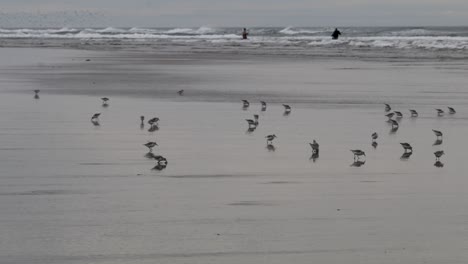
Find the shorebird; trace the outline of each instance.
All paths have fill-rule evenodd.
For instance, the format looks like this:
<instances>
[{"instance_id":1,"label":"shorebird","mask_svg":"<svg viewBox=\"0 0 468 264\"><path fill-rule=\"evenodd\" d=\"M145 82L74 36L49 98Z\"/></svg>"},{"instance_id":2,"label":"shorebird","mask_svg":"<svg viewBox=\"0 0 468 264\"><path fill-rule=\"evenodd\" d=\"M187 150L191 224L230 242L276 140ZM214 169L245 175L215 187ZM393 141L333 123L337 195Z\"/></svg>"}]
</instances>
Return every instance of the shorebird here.
<instances>
[{"instance_id":1,"label":"shorebird","mask_svg":"<svg viewBox=\"0 0 468 264\"><path fill-rule=\"evenodd\" d=\"M101 113L95 113L91 118L91 120L95 120L98 119Z\"/></svg>"},{"instance_id":2,"label":"shorebird","mask_svg":"<svg viewBox=\"0 0 468 264\"><path fill-rule=\"evenodd\" d=\"M267 141L267 145L273 144L272 143L272 142L276 137L276 135L274 134L270 135L267 135L266 137Z\"/></svg>"},{"instance_id":3,"label":"shorebird","mask_svg":"<svg viewBox=\"0 0 468 264\"><path fill-rule=\"evenodd\" d=\"M418 112L415 110L411 109L409 110L411 114L411 117L418 117Z\"/></svg>"},{"instance_id":4,"label":"shorebird","mask_svg":"<svg viewBox=\"0 0 468 264\"><path fill-rule=\"evenodd\" d=\"M404 148L405 152L409 152L407 151L413 152L413 150L412 146L408 143L400 143L403 148Z\"/></svg>"},{"instance_id":5,"label":"shorebird","mask_svg":"<svg viewBox=\"0 0 468 264\"><path fill-rule=\"evenodd\" d=\"M436 161L439 161L441 156L445 154L443 150L438 151L434 152L435 158L436 156Z\"/></svg>"},{"instance_id":6,"label":"shorebird","mask_svg":"<svg viewBox=\"0 0 468 264\"><path fill-rule=\"evenodd\" d=\"M455 114L456 112L454 108L450 107L448 107L449 111L449 114Z\"/></svg>"},{"instance_id":7,"label":"shorebird","mask_svg":"<svg viewBox=\"0 0 468 264\"><path fill-rule=\"evenodd\" d=\"M155 159L158 163L159 164L167 164L167 159L164 157L160 155L153 155L153 159Z\"/></svg>"},{"instance_id":8,"label":"shorebird","mask_svg":"<svg viewBox=\"0 0 468 264\"><path fill-rule=\"evenodd\" d=\"M108 104L106 103L110 100L108 99L110 98L104 97L100 99L103 101L103 104Z\"/></svg>"},{"instance_id":9,"label":"shorebird","mask_svg":"<svg viewBox=\"0 0 468 264\"><path fill-rule=\"evenodd\" d=\"M184 92L183 88L181 91L180 89L177 93L180 95L178 96L182 96Z\"/></svg>"},{"instance_id":10,"label":"shorebird","mask_svg":"<svg viewBox=\"0 0 468 264\"><path fill-rule=\"evenodd\" d=\"M442 139L443 133L441 131L435 130L433 128L432 132L433 131L437 138L438 140L439 138Z\"/></svg>"},{"instance_id":11,"label":"shorebird","mask_svg":"<svg viewBox=\"0 0 468 264\"><path fill-rule=\"evenodd\" d=\"M319 144L315 141L317 140L313 140L313 143L309 143L312 149L312 153L314 154L318 154L319 152Z\"/></svg>"},{"instance_id":12,"label":"shorebird","mask_svg":"<svg viewBox=\"0 0 468 264\"><path fill-rule=\"evenodd\" d=\"M39 99L39 94L40 90L36 89L37 90L34 90L35 93L34 97L35 99Z\"/></svg>"},{"instance_id":13,"label":"shorebird","mask_svg":"<svg viewBox=\"0 0 468 264\"><path fill-rule=\"evenodd\" d=\"M144 124L144 121L145 117L144 116L140 116L141 124Z\"/></svg>"},{"instance_id":14,"label":"shorebird","mask_svg":"<svg viewBox=\"0 0 468 264\"><path fill-rule=\"evenodd\" d=\"M259 115L258 114L254 114L254 119L256 127L259 123L259 120L258 122L259 118Z\"/></svg>"},{"instance_id":15,"label":"shorebird","mask_svg":"<svg viewBox=\"0 0 468 264\"><path fill-rule=\"evenodd\" d=\"M157 125L158 121L159 123L159 118L157 117L153 117L155 118L150 118L152 119L148 120L148 124L152 125L150 126Z\"/></svg>"},{"instance_id":16,"label":"shorebird","mask_svg":"<svg viewBox=\"0 0 468 264\"><path fill-rule=\"evenodd\" d=\"M390 119L389 118L390 123L391 121L392 129L394 128L398 128L399 126L398 122L396 120Z\"/></svg>"},{"instance_id":17,"label":"shorebird","mask_svg":"<svg viewBox=\"0 0 468 264\"><path fill-rule=\"evenodd\" d=\"M248 108L250 104L247 100L242 100L243 104L243 108Z\"/></svg>"},{"instance_id":18,"label":"shorebird","mask_svg":"<svg viewBox=\"0 0 468 264\"><path fill-rule=\"evenodd\" d=\"M378 136L377 132L375 132L371 135L372 141L372 142L376 142L375 141L378 137Z\"/></svg>"},{"instance_id":19,"label":"shorebird","mask_svg":"<svg viewBox=\"0 0 468 264\"><path fill-rule=\"evenodd\" d=\"M402 118L403 116L402 112L398 111L394 111L395 115L396 113L396 118Z\"/></svg>"},{"instance_id":20,"label":"shorebird","mask_svg":"<svg viewBox=\"0 0 468 264\"><path fill-rule=\"evenodd\" d=\"M390 123L391 118L396 114L392 112L393 113L389 113L385 115L389 120L388 120Z\"/></svg>"},{"instance_id":21,"label":"shorebird","mask_svg":"<svg viewBox=\"0 0 468 264\"><path fill-rule=\"evenodd\" d=\"M385 104L385 111L387 112L391 111L391 108L389 104Z\"/></svg>"},{"instance_id":22,"label":"shorebird","mask_svg":"<svg viewBox=\"0 0 468 264\"><path fill-rule=\"evenodd\" d=\"M441 109L436 109L438 116L443 116L444 115L444 111Z\"/></svg>"},{"instance_id":23,"label":"shorebird","mask_svg":"<svg viewBox=\"0 0 468 264\"><path fill-rule=\"evenodd\" d=\"M266 111L267 105L267 103L263 101L259 101L261 102L261 111Z\"/></svg>"},{"instance_id":24,"label":"shorebird","mask_svg":"<svg viewBox=\"0 0 468 264\"><path fill-rule=\"evenodd\" d=\"M248 121L249 128L255 128L257 125L256 121L255 121L251 119L246 119L247 123Z\"/></svg>"},{"instance_id":25,"label":"shorebird","mask_svg":"<svg viewBox=\"0 0 468 264\"><path fill-rule=\"evenodd\" d=\"M147 147L148 147L149 151L152 152L152 148L156 146L157 146L159 145L155 142L149 142L143 145Z\"/></svg>"},{"instance_id":26,"label":"shorebird","mask_svg":"<svg viewBox=\"0 0 468 264\"><path fill-rule=\"evenodd\" d=\"M360 156L366 156L364 151L360 150L351 150L351 151L354 155L354 159L357 160L355 159L359 159Z\"/></svg>"},{"instance_id":27,"label":"shorebird","mask_svg":"<svg viewBox=\"0 0 468 264\"><path fill-rule=\"evenodd\" d=\"M287 113L291 112L291 107L289 105L283 104L283 106L285 109L285 113Z\"/></svg>"}]
</instances>

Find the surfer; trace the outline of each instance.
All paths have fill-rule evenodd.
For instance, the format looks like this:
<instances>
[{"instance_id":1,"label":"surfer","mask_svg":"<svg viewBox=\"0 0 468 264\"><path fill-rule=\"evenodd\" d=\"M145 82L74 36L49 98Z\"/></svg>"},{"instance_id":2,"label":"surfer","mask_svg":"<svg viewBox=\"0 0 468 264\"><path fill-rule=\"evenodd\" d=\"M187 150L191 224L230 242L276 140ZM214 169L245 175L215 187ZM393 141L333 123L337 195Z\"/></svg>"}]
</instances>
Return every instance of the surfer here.
<instances>
[{"instance_id":1,"label":"surfer","mask_svg":"<svg viewBox=\"0 0 468 264\"><path fill-rule=\"evenodd\" d=\"M248 33L246 28L243 28L242 37L243 39L247 39Z\"/></svg>"},{"instance_id":2,"label":"surfer","mask_svg":"<svg viewBox=\"0 0 468 264\"><path fill-rule=\"evenodd\" d=\"M336 27L335 29L331 36L332 36L332 39L337 39L340 37L338 36L342 34L341 33Z\"/></svg>"}]
</instances>

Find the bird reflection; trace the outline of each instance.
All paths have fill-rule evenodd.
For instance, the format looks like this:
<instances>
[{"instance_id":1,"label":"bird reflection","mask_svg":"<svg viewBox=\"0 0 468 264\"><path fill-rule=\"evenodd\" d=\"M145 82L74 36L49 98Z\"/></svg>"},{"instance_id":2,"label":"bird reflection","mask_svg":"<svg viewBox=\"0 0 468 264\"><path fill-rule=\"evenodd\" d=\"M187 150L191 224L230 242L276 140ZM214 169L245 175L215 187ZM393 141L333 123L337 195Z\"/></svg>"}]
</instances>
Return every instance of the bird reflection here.
<instances>
[{"instance_id":1,"label":"bird reflection","mask_svg":"<svg viewBox=\"0 0 468 264\"><path fill-rule=\"evenodd\" d=\"M95 119L94 119L90 121L92 122L91 123L95 126L100 126L99 120Z\"/></svg>"},{"instance_id":2,"label":"bird reflection","mask_svg":"<svg viewBox=\"0 0 468 264\"><path fill-rule=\"evenodd\" d=\"M145 154L144 157L148 159L154 159L155 155L151 152L149 152Z\"/></svg>"},{"instance_id":3,"label":"bird reflection","mask_svg":"<svg viewBox=\"0 0 468 264\"><path fill-rule=\"evenodd\" d=\"M152 132L160 130L158 129L160 128L156 125L155 124L151 125L151 126L148 130L148 132Z\"/></svg>"},{"instance_id":4,"label":"bird reflection","mask_svg":"<svg viewBox=\"0 0 468 264\"><path fill-rule=\"evenodd\" d=\"M35 94L34 97L34 99L40 99L39 95L37 94Z\"/></svg>"},{"instance_id":5,"label":"bird reflection","mask_svg":"<svg viewBox=\"0 0 468 264\"><path fill-rule=\"evenodd\" d=\"M313 153L310 158L309 160L312 160L313 162L317 162L316 161L319 157L319 153Z\"/></svg>"},{"instance_id":6,"label":"bird reflection","mask_svg":"<svg viewBox=\"0 0 468 264\"><path fill-rule=\"evenodd\" d=\"M104 108L106 108L110 105L107 103L103 103L102 106Z\"/></svg>"},{"instance_id":7,"label":"bird reflection","mask_svg":"<svg viewBox=\"0 0 468 264\"><path fill-rule=\"evenodd\" d=\"M443 142L443 140L441 139L437 139L433 144L433 146L441 145Z\"/></svg>"},{"instance_id":8,"label":"bird reflection","mask_svg":"<svg viewBox=\"0 0 468 264\"><path fill-rule=\"evenodd\" d=\"M373 144L371 144L374 149L376 149L378 145L379 144L375 141L373 142L371 143Z\"/></svg>"},{"instance_id":9,"label":"bird reflection","mask_svg":"<svg viewBox=\"0 0 468 264\"><path fill-rule=\"evenodd\" d=\"M405 152L405 154L404 152L400 158L402 160L406 160L410 158L413 153L414 152Z\"/></svg>"},{"instance_id":10,"label":"bird reflection","mask_svg":"<svg viewBox=\"0 0 468 264\"><path fill-rule=\"evenodd\" d=\"M366 161L364 160L365 161L358 160L356 160L349 166L354 167L360 167L364 165Z\"/></svg>"},{"instance_id":11,"label":"bird reflection","mask_svg":"<svg viewBox=\"0 0 468 264\"><path fill-rule=\"evenodd\" d=\"M286 111L283 113L283 117L284 115L285 117L290 115L291 112L290 111Z\"/></svg>"},{"instance_id":12,"label":"bird reflection","mask_svg":"<svg viewBox=\"0 0 468 264\"><path fill-rule=\"evenodd\" d=\"M390 134L394 134L398 131L399 127L398 126L394 126L394 128L393 126L389 133Z\"/></svg>"},{"instance_id":13,"label":"bird reflection","mask_svg":"<svg viewBox=\"0 0 468 264\"><path fill-rule=\"evenodd\" d=\"M157 164L156 166L151 169L154 170L161 171L165 169L166 169L167 165L168 164Z\"/></svg>"},{"instance_id":14,"label":"bird reflection","mask_svg":"<svg viewBox=\"0 0 468 264\"><path fill-rule=\"evenodd\" d=\"M249 127L246 131L246 132L244 133L249 134L253 133L256 129L256 127Z\"/></svg>"},{"instance_id":15,"label":"bird reflection","mask_svg":"<svg viewBox=\"0 0 468 264\"><path fill-rule=\"evenodd\" d=\"M271 144L267 144L267 146L266 147L269 152L274 152L276 150L275 146Z\"/></svg>"},{"instance_id":16,"label":"bird reflection","mask_svg":"<svg viewBox=\"0 0 468 264\"><path fill-rule=\"evenodd\" d=\"M436 161L434 164L434 166L440 168L444 167L444 163L443 163L440 161Z\"/></svg>"}]
</instances>

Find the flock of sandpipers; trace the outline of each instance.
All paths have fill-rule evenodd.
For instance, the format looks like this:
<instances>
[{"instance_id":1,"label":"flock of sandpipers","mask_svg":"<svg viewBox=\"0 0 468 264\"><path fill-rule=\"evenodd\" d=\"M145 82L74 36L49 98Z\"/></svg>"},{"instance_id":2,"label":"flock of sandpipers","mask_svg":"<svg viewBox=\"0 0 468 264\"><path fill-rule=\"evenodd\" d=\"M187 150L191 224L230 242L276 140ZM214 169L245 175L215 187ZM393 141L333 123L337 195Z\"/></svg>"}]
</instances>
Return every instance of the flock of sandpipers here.
<instances>
[{"instance_id":1,"label":"flock of sandpipers","mask_svg":"<svg viewBox=\"0 0 468 264\"><path fill-rule=\"evenodd\" d=\"M153 169L158 170L166 169L168 162L166 158L160 155L153 154L153 148L159 145L154 141L150 141L142 145L149 149L149 152L144 156L150 159L154 159L157 163ZM399 120L403 117L403 113L399 111L392 111L390 104L385 104L386 117L388 118L387 122L391 124L391 132L393 133L397 131L399 127ZM366 160L361 158L366 156L365 151L358 149L352 149L351 151L355 157L352 166L359 167L365 164ZM259 114L254 114L254 119L246 119L248 126L248 133L255 131L259 124ZM404 150L404 152L400 159L408 159L413 153L413 147L408 142L400 143ZM153 132L159 130L159 117L152 117L146 122L150 125L149 132ZM315 161L319 156L319 145L315 139L309 144L312 150L312 154L311 159ZM267 149L271 151L275 150L273 143L274 139L278 137L274 133L266 136ZM436 160L435 167L443 167L444 165L439 159L445 154L443 150L439 150L434 152ZM432 130L436 137L436 142L432 145L441 145L443 133L439 130ZM94 113L91 118L91 122L96 126L100 126L99 119L100 113ZM375 149L377 146L377 140L379 136L377 132L371 133L372 145ZM290 105L283 104L284 110L283 116L287 116L291 113L292 109ZM242 100L242 109L247 110L250 106L250 102L247 100ZM108 107L110 99L106 97L101 98L103 107ZM419 116L418 112L411 108L409 111L412 118L415 118ZM267 103L260 100L262 113L267 110ZM145 124L145 117L140 115L140 128L143 129ZM446 112L442 109L435 109L438 116L443 116ZM456 110L452 107L448 107L448 114L452 115L456 114ZM35 94L34 98L39 100L39 94L40 90L34 90ZM183 96L185 90L181 90L176 93L180 96Z\"/></svg>"},{"instance_id":2,"label":"flock of sandpipers","mask_svg":"<svg viewBox=\"0 0 468 264\"><path fill-rule=\"evenodd\" d=\"M385 112L388 112L385 116L388 118L387 122L391 124L391 133L395 133L398 129L400 125L398 121L403 117L403 113L399 111L392 111L390 104L385 104ZM365 151L358 149L352 149L351 151L355 157L352 166L359 167L365 164L366 160L362 158L366 156ZM413 153L413 148L410 143L404 142L400 143L404 150L404 152L400 159L408 159ZM248 132L253 132L259 124L259 115L255 114L253 119L246 119L248 126ZM309 144L312 149L312 154L311 158L314 162L319 156L319 145L315 139ZM445 154L443 150L439 150L434 152L436 160L435 167L443 167L444 165L439 159ZM274 151L273 140L278 137L274 134L266 135L267 145L267 149ZM443 133L440 130L432 130L436 137L436 142L432 145L441 145ZM378 145L377 140L379 136L377 132L371 133L372 145L375 149ZM292 109L290 105L283 104L284 110L284 115L286 116L290 114ZM415 118L419 116L418 112L411 108L409 111L412 118ZM242 100L244 110L249 109L250 104L249 100ZM438 116L443 116L446 112L442 109L435 109ZM261 105L261 111L266 111L267 103L263 101L260 101ZM456 110L452 107L448 107L448 114L452 115L456 114Z\"/></svg>"}]
</instances>

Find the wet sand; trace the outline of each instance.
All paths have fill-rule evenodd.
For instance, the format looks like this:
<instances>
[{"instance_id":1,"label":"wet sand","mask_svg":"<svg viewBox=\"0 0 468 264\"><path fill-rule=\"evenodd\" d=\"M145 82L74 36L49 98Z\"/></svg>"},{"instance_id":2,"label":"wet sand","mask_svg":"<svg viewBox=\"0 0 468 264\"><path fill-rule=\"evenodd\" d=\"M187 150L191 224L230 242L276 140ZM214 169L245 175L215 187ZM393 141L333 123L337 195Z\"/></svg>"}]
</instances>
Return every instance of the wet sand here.
<instances>
[{"instance_id":1,"label":"wet sand","mask_svg":"<svg viewBox=\"0 0 468 264\"><path fill-rule=\"evenodd\" d=\"M308 59L257 57L169 56L163 57L131 52L99 52L46 49L1 49L0 54L14 58L13 63L4 61L0 71L0 237L0 263L311 263L466 263L468 215L465 209L468 200L464 158L468 128L466 100L466 65L461 62L419 61L415 62L330 60L318 61ZM142 144L155 139L160 146L153 151L168 158L170 164L162 171L152 170L156 162L145 157L148 151ZM398 131L392 134L384 116L383 101L405 114ZM139 115L161 118L159 131L148 132L148 125L140 129ZM353 168L352 148L367 151L366 164ZM457 114L437 118L434 107L455 106ZM260 126L248 134L246 120L254 114L260 114ZM407 160L399 159L404 152L399 142L411 142L415 153ZM309 144L315 138L321 145L320 157L313 162ZM436 167L433 152L441 149L447 153L441 160L445 167ZM433 146L435 139L431 129L444 131L443 145ZM276 133L275 151L267 149L265 135ZM101 112L100 126L93 126L89 119L95 112ZM371 145L371 135L375 130L380 136L376 150ZM416 108L421 113L417 119L408 118L408 108ZM282 103L292 104L292 113L284 117ZM100 100L103 95L111 98L109 106L103 109ZM242 110L241 98L253 101L249 109ZM266 112L260 112L259 99L270 103ZM41 89L40 99L34 99L32 89ZM174 94L178 89L186 89L183 98Z\"/></svg>"}]
</instances>

